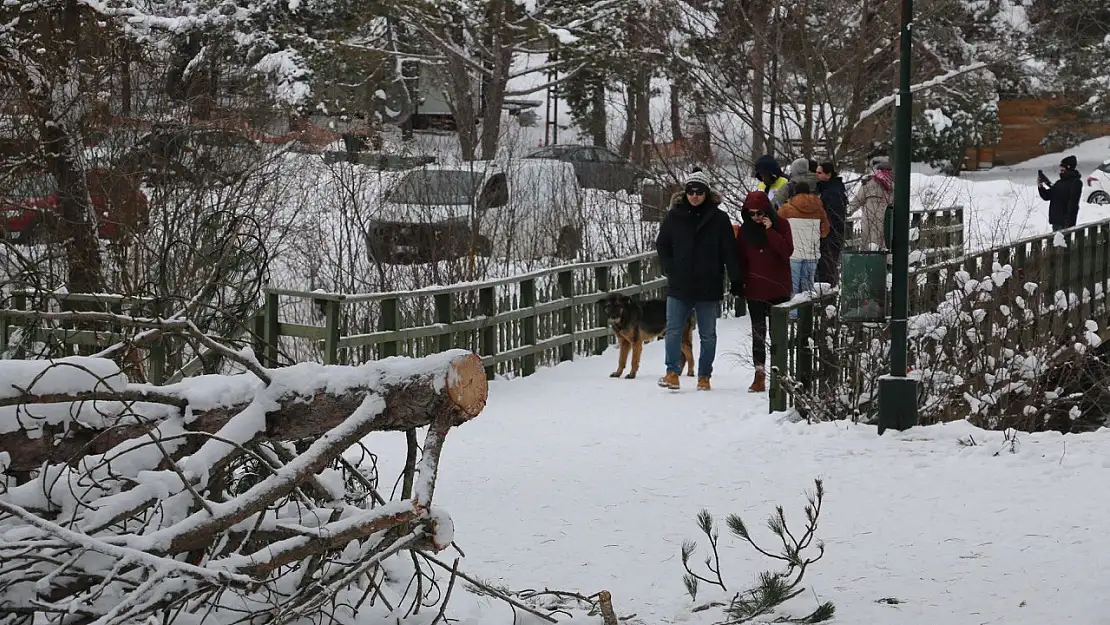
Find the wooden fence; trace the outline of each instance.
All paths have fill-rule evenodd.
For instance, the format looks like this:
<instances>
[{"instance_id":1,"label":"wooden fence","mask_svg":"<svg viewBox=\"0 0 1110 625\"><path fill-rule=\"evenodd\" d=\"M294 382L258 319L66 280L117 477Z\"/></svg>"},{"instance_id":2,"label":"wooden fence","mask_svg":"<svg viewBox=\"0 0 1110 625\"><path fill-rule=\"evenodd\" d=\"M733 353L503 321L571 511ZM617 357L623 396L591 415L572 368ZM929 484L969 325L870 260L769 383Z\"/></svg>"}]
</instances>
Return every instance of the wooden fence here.
<instances>
[{"instance_id":1,"label":"wooden fence","mask_svg":"<svg viewBox=\"0 0 1110 625\"><path fill-rule=\"evenodd\" d=\"M269 367L302 359L292 355L317 345L324 363L351 364L397 355L421 356L453 348L468 348L481 356L490 376L527 376L540 367L604 352L612 339L600 302L610 292L650 298L662 296L666 284L654 253L645 253L617 260L564 266L498 280L404 292L351 295L268 289L263 310L257 321L258 350ZM288 322L282 316L310 307L316 310L324 325Z\"/></svg>"},{"instance_id":2,"label":"wooden fence","mask_svg":"<svg viewBox=\"0 0 1110 625\"><path fill-rule=\"evenodd\" d=\"M979 281L993 273L995 264L1012 267L1013 273L1006 286L997 289L997 297L1022 297L1028 309L1040 312L1044 303L1052 304L1059 291L1076 301L1064 314L1037 314L1023 326L1019 337L1027 341L1044 334L1062 336L1068 326L1077 327L1097 314L1100 328L1105 329L1107 322L1106 294L1110 287L1110 219L1056 233L1028 238L1010 245L985 250L953 260L910 270L910 315L934 311L952 291L965 284L968 278ZM859 384L858 354L874 341L887 341L887 324L840 324L836 315L828 309L837 305L837 292L832 292L805 300L773 307L770 321L771 349L770 407L772 411L785 410L794 405L794 397L783 380L789 380L804 387L819 381L832 387ZM990 328L991 318L976 321ZM790 319L796 310L797 320ZM836 344L828 345L831 336Z\"/></svg>"},{"instance_id":3,"label":"wooden fence","mask_svg":"<svg viewBox=\"0 0 1110 625\"><path fill-rule=\"evenodd\" d=\"M529 375L538 368L605 351L612 339L599 303L609 291L649 298L662 296L666 284L653 251L615 260L563 266L502 279L402 292L363 294L343 294L268 288L257 313L242 323L243 333L230 338L241 344L250 344L263 364L272 367L303 361L321 361L328 364L356 364L390 356L422 356L452 348L467 348L482 356L488 375L514 376ZM20 332L21 342L51 340L66 345L104 346L121 339L120 329L108 327L96 330L49 327L39 324L10 325L0 308L0 353L19 358L28 355L25 348L10 342ZM180 355L180 345L163 343L141 350L151 383L159 384L202 372L203 354ZM772 326L780 345L782 332L791 333L790 309L801 312L798 327L813 326L817 304L835 303L835 297L827 296L809 303L777 308L772 314ZM113 296L67 294L50 296L55 301L88 299L125 313L149 305L148 299ZM921 270L914 275L931 277L916 287L915 305L942 296L946 283L938 272L952 263ZM773 365L792 374L800 368L796 349L772 350ZM961 209L944 209L918 218L923 230L946 219L962 223ZM11 294L11 309L26 310L28 301L24 295ZM772 406L785 406L781 390L772 394ZM733 300L727 294L721 310L731 316ZM956 236L954 230L936 236Z\"/></svg>"}]
</instances>

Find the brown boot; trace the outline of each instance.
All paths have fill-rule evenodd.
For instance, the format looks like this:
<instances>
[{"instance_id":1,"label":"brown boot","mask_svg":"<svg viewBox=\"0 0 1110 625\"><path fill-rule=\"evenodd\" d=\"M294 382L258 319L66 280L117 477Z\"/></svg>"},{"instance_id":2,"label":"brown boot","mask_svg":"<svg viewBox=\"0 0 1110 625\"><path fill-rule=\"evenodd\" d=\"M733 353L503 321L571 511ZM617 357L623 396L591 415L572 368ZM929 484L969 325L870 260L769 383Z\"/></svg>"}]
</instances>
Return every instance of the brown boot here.
<instances>
[{"instance_id":1,"label":"brown boot","mask_svg":"<svg viewBox=\"0 0 1110 625\"><path fill-rule=\"evenodd\" d=\"M756 367L754 382L749 388L749 392L754 393L761 393L766 391L766 384L764 368L761 366Z\"/></svg>"},{"instance_id":2,"label":"brown boot","mask_svg":"<svg viewBox=\"0 0 1110 625\"><path fill-rule=\"evenodd\" d=\"M680 389L680 379L677 373L669 372L658 380L658 386L665 388L675 390Z\"/></svg>"},{"instance_id":3,"label":"brown boot","mask_svg":"<svg viewBox=\"0 0 1110 625\"><path fill-rule=\"evenodd\" d=\"M702 390L706 391L711 390L710 379L708 376L699 376L697 382L697 390Z\"/></svg>"}]
</instances>

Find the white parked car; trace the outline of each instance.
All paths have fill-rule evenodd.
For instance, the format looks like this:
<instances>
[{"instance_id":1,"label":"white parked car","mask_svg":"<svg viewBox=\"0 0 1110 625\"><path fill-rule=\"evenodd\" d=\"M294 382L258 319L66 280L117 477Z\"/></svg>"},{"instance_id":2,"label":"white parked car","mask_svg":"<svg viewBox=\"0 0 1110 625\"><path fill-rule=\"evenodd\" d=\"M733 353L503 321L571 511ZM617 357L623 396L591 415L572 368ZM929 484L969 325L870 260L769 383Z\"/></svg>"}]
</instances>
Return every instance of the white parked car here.
<instances>
[{"instance_id":1,"label":"white parked car","mask_svg":"<svg viewBox=\"0 0 1110 625\"><path fill-rule=\"evenodd\" d=\"M1086 178L1086 202L1094 204L1110 204L1110 158L1104 162Z\"/></svg>"},{"instance_id":2,"label":"white parked car","mask_svg":"<svg viewBox=\"0 0 1110 625\"><path fill-rule=\"evenodd\" d=\"M368 243L374 260L385 263L433 262L475 255L523 260L555 256L571 258L581 249L584 228L583 195L571 164L554 160L530 160L521 159L506 164L492 161L473 162L452 166L429 165L407 171L387 190L371 224Z\"/></svg>"}]
</instances>

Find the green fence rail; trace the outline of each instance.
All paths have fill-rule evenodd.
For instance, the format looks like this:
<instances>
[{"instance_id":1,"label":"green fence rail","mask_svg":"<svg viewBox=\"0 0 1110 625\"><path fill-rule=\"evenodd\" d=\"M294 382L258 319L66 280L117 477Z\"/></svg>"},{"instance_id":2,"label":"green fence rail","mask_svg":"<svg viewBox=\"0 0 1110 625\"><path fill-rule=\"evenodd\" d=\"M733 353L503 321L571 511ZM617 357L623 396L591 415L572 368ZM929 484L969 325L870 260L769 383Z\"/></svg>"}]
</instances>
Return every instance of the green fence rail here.
<instances>
[{"instance_id":1,"label":"green fence rail","mask_svg":"<svg viewBox=\"0 0 1110 625\"><path fill-rule=\"evenodd\" d=\"M1033 310L1040 311L1048 298L1056 299L1059 291L1076 302L1064 314L1036 315L1022 326L1018 341L1046 334L1062 335L1069 326L1076 327L1097 315L1100 327L1107 323L1106 294L1110 289L1110 219L1080 226L1066 231L1024 239L1013 244L985 250L956 259L910 270L910 315L934 311L952 291L966 283L966 279L979 280L991 275L996 264L1013 268L1013 276L997 291L999 297L1022 297ZM770 410L775 411L787 410L795 404L790 388L795 384L805 388L817 382L831 386L859 384L859 360L872 342L887 340L885 324L840 324L836 315L837 293L833 291L773 307L770 318ZM991 319L984 319L985 327L990 327ZM1025 287L1036 283L1036 289ZM796 310L797 319L790 318Z\"/></svg>"}]
</instances>

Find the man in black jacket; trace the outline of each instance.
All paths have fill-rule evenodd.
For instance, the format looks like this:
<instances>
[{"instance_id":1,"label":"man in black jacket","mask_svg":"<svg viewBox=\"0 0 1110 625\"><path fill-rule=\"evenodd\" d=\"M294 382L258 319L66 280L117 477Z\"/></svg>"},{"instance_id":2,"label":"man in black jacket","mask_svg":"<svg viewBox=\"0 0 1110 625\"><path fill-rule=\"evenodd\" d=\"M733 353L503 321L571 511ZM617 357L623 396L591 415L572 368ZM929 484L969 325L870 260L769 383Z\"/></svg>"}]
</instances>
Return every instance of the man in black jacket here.
<instances>
[{"instance_id":1,"label":"man in black jacket","mask_svg":"<svg viewBox=\"0 0 1110 625\"><path fill-rule=\"evenodd\" d=\"M1081 176L1077 170L1077 160L1075 156L1068 156L1062 159L1059 170L1060 178L1056 183L1051 183L1042 172L1038 172L1038 190L1042 199L1049 202L1049 221L1054 232L1074 227L1077 223L1079 206L1083 190Z\"/></svg>"},{"instance_id":2,"label":"man in black jacket","mask_svg":"<svg viewBox=\"0 0 1110 625\"><path fill-rule=\"evenodd\" d=\"M727 214L718 208L722 197L711 190L708 177L696 167L686 178L684 191L674 196L669 210L660 227L656 245L663 273L667 276L667 326L665 335L666 375L658 381L663 388L679 389L679 382L682 330L691 314L695 314L700 341L697 389L709 391L716 346L716 322L724 289L724 278L726 267L731 285L730 292L740 297L743 293L738 256L732 225Z\"/></svg>"},{"instance_id":3,"label":"man in black jacket","mask_svg":"<svg viewBox=\"0 0 1110 625\"><path fill-rule=\"evenodd\" d=\"M817 191L822 201L830 223L830 234L821 241L820 259L815 281L837 286L839 279L839 264L845 242L848 198L846 189L832 162L822 162L816 170L817 184Z\"/></svg>"}]
</instances>

